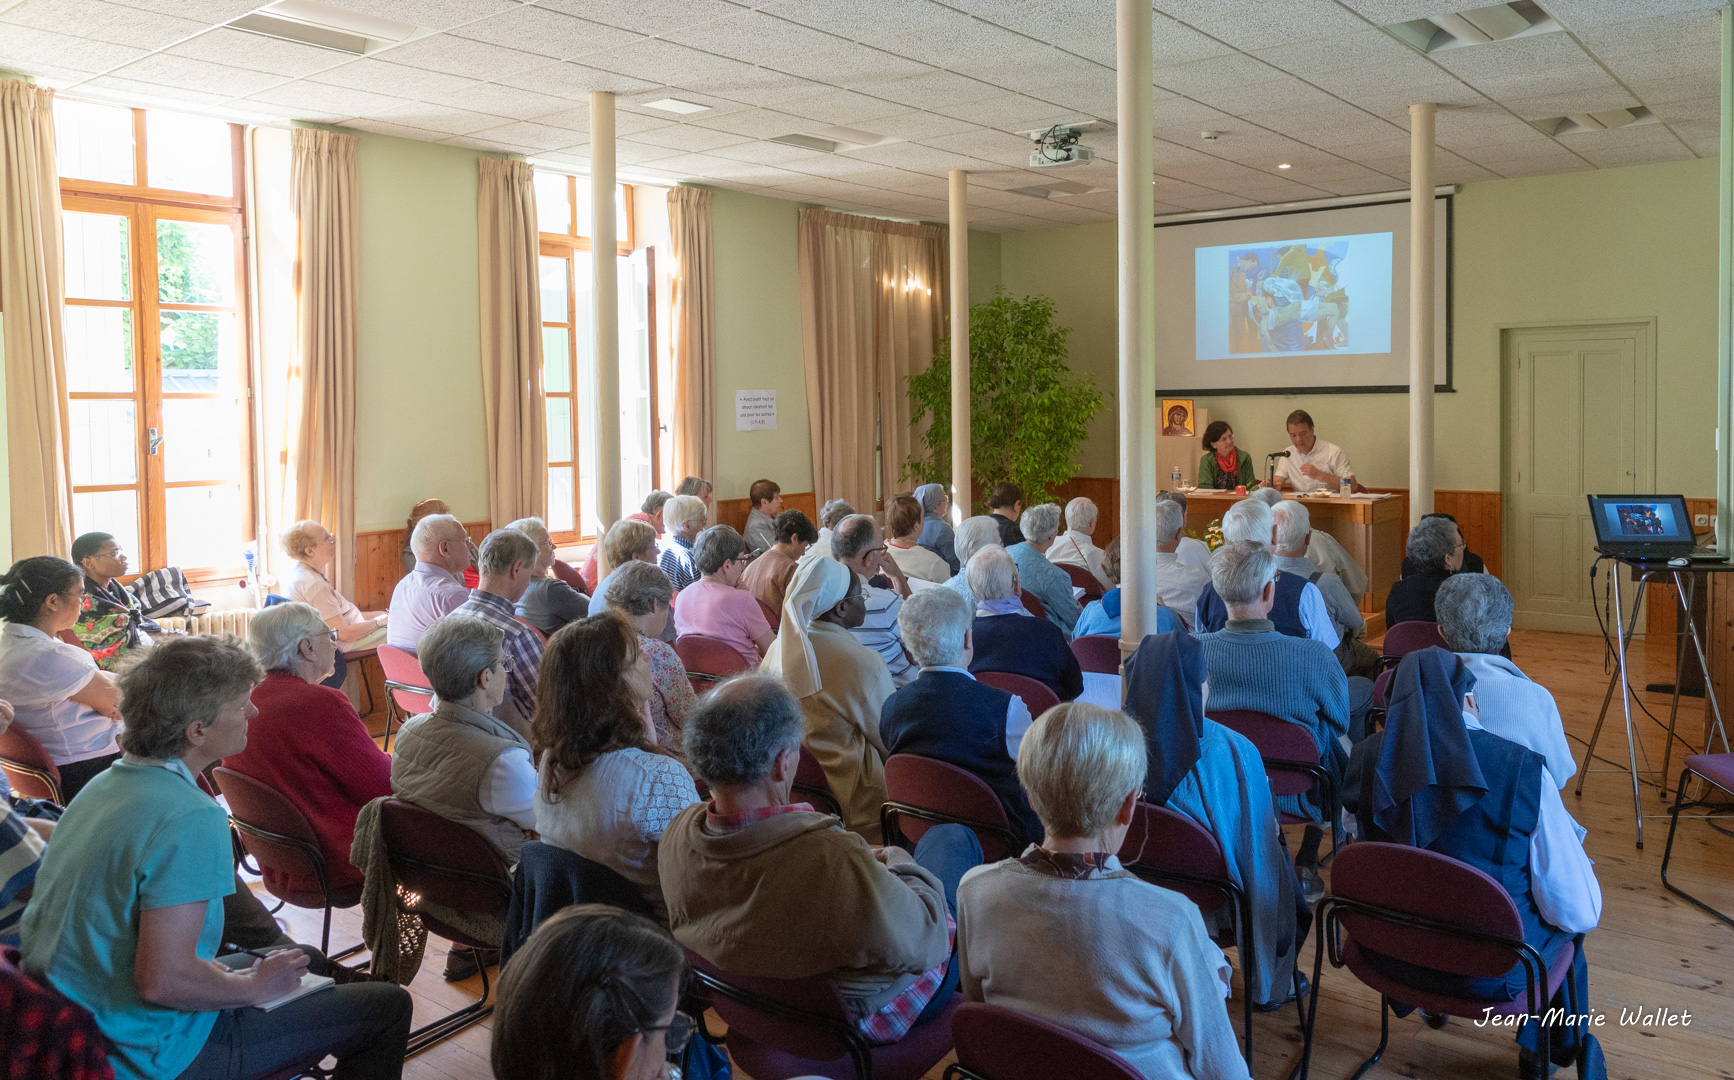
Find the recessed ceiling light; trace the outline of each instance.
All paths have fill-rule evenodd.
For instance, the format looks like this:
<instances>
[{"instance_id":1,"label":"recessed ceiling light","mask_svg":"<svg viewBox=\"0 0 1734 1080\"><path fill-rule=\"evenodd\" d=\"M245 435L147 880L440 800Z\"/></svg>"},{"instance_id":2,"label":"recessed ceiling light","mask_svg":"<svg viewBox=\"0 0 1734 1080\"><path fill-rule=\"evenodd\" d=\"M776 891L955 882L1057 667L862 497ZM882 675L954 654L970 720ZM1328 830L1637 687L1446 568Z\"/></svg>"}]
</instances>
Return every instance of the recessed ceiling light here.
<instances>
[{"instance_id":1,"label":"recessed ceiling light","mask_svg":"<svg viewBox=\"0 0 1734 1080\"><path fill-rule=\"evenodd\" d=\"M644 103L644 107L684 115L693 114L704 111L709 111L711 107L696 103L673 98L666 98Z\"/></svg>"},{"instance_id":2,"label":"recessed ceiling light","mask_svg":"<svg viewBox=\"0 0 1734 1080\"><path fill-rule=\"evenodd\" d=\"M1277 164L1277 168L1281 170L1286 170L1292 167L1290 163L1285 162Z\"/></svg>"},{"instance_id":3,"label":"recessed ceiling light","mask_svg":"<svg viewBox=\"0 0 1734 1080\"><path fill-rule=\"evenodd\" d=\"M414 25L363 14L309 0L281 0L230 22L229 26L250 32L359 55L375 51L381 47L406 41L427 33Z\"/></svg>"},{"instance_id":4,"label":"recessed ceiling light","mask_svg":"<svg viewBox=\"0 0 1734 1080\"><path fill-rule=\"evenodd\" d=\"M1559 31L1562 27L1533 0L1514 0L1509 2L1387 25L1383 29L1419 52L1428 53Z\"/></svg>"},{"instance_id":5,"label":"recessed ceiling light","mask_svg":"<svg viewBox=\"0 0 1734 1080\"><path fill-rule=\"evenodd\" d=\"M888 137L859 129L838 126L815 129L810 132L789 134L770 138L766 141L829 153L866 148L891 141Z\"/></svg>"}]
</instances>

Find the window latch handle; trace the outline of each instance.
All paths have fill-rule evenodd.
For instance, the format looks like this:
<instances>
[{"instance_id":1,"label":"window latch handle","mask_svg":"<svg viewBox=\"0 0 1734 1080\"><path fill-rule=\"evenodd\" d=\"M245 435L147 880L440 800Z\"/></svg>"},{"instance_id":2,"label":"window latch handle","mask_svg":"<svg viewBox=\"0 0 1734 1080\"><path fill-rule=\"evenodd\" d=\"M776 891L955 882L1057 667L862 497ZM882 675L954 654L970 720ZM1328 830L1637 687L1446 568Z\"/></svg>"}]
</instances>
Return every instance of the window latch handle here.
<instances>
[{"instance_id":1,"label":"window latch handle","mask_svg":"<svg viewBox=\"0 0 1734 1080\"><path fill-rule=\"evenodd\" d=\"M159 433L159 429L151 426L148 430L148 451L149 455L154 456L158 454L164 438Z\"/></svg>"}]
</instances>

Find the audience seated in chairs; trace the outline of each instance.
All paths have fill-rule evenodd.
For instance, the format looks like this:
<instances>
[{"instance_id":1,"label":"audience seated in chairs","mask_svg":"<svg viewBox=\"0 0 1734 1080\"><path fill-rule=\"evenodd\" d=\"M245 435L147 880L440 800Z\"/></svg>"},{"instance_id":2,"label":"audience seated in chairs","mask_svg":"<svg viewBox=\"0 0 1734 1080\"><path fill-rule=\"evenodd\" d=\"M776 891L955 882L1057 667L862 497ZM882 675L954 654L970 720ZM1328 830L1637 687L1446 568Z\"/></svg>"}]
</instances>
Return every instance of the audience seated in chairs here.
<instances>
[{"instance_id":1,"label":"audience seated in chairs","mask_svg":"<svg viewBox=\"0 0 1734 1080\"><path fill-rule=\"evenodd\" d=\"M898 618L903 638L920 669L916 679L887 698L880 715L880 733L888 755L911 754L942 761L974 774L994 790L1005 810L1018 849L1039 837L1039 825L1018 783L1014 765L1018 747L1032 719L1022 698L979 682L967 670L971 652L972 614L963 601L948 589L919 591L904 604Z\"/></svg>"},{"instance_id":2,"label":"audience seated in chairs","mask_svg":"<svg viewBox=\"0 0 1734 1080\"><path fill-rule=\"evenodd\" d=\"M590 599L589 615L601 614L607 607L606 593L609 578L614 572L631 562L642 562L658 568L660 573L658 537L654 529L642 522L623 520L611 526L598 547L603 551L599 568L601 578ZM657 636L664 643L672 643L676 635L671 615Z\"/></svg>"},{"instance_id":3,"label":"audience seated in chairs","mask_svg":"<svg viewBox=\"0 0 1734 1080\"><path fill-rule=\"evenodd\" d=\"M1069 565L1086 570L1094 576L1105 590L1115 585L1102 572L1103 549L1094 545L1093 536L1099 517L1099 511L1093 500L1078 496L1067 503L1064 510L1066 528L1046 554L1050 561L1057 565Z\"/></svg>"},{"instance_id":4,"label":"audience seated in chairs","mask_svg":"<svg viewBox=\"0 0 1734 1080\"><path fill-rule=\"evenodd\" d=\"M266 674L251 696L257 714L250 723L246 749L226 757L221 764L272 788L301 812L316 833L325 860L328 886L333 890L360 884L364 876L349 861L358 811L370 801L392 794L391 759L374 743L354 706L341 691L321 685L335 667L336 643L316 610L297 601L273 606L253 616L248 632L250 648ZM317 893L320 884L311 877L275 880L276 872L266 867L267 884L274 890Z\"/></svg>"},{"instance_id":5,"label":"audience seated in chairs","mask_svg":"<svg viewBox=\"0 0 1734 1080\"><path fill-rule=\"evenodd\" d=\"M965 519L958 527L956 535L955 552L960 561L960 569L944 583L946 587L958 593L965 601L972 611L978 606L968 584L967 575L967 565L976 553L987 547L1002 547L997 521L1002 520L994 515L981 515Z\"/></svg>"},{"instance_id":6,"label":"audience seated in chairs","mask_svg":"<svg viewBox=\"0 0 1734 1080\"><path fill-rule=\"evenodd\" d=\"M886 526L886 554L906 577L941 584L950 577L953 571L941 556L918 542L924 527L922 508L912 496L900 495L892 499L887 509Z\"/></svg>"},{"instance_id":7,"label":"audience seated in chairs","mask_svg":"<svg viewBox=\"0 0 1734 1080\"><path fill-rule=\"evenodd\" d=\"M711 482L699 477L689 475L684 477L674 490L674 496L693 496L699 498L704 505L708 514L713 508L713 498L714 488Z\"/></svg>"},{"instance_id":8,"label":"audience seated in chairs","mask_svg":"<svg viewBox=\"0 0 1734 1080\"><path fill-rule=\"evenodd\" d=\"M954 532L946 516L951 506L951 499L945 487L937 482L919 486L913 494L923 512L922 527L918 542L946 562L948 578L957 574L962 569L956 549Z\"/></svg>"},{"instance_id":9,"label":"audience seated in chairs","mask_svg":"<svg viewBox=\"0 0 1734 1080\"><path fill-rule=\"evenodd\" d=\"M37 556L17 561L0 580L0 613L0 685L14 710L9 720L40 743L60 772L62 798L69 803L88 781L119 758L120 715L116 683L87 650L59 639L80 617L84 595L84 576L74 564L54 556Z\"/></svg>"},{"instance_id":10,"label":"audience seated in chairs","mask_svg":"<svg viewBox=\"0 0 1734 1080\"><path fill-rule=\"evenodd\" d=\"M1576 939L1578 947L1568 979L1576 994L1568 999L1565 984L1547 1007L1565 1013L1567 1001L1588 1002L1587 967L1581 940L1599 921L1603 897L1595 873L1541 754L1487 731L1480 722L1477 679L1464 660L1434 646L1404 656L1393 682L1385 727L1356 746L1348 770L1343 802L1356 816L1363 838L1408 845L1456 858L1488 874L1510 894L1524 925L1523 939L1545 959L1565 940ZM1432 988L1443 995L1503 997L1524 994L1524 972L1520 965L1501 978L1483 980L1426 973L1384 957L1361 945L1368 965L1392 978ZM1578 1051L1581 1033L1574 1023L1550 1023L1554 1064L1570 1063ZM1519 1028L1520 1075L1546 1076L1533 1059L1542 1025L1531 1021Z\"/></svg>"},{"instance_id":11,"label":"audience seated in chairs","mask_svg":"<svg viewBox=\"0 0 1734 1080\"><path fill-rule=\"evenodd\" d=\"M19 926L55 824L54 818L24 817L13 806L9 791L0 790L0 947L18 947L20 942ZM0 718L10 718L10 704L0 700ZM4 788L4 778L0 776L0 789Z\"/></svg>"},{"instance_id":12,"label":"audience seated in chairs","mask_svg":"<svg viewBox=\"0 0 1734 1080\"><path fill-rule=\"evenodd\" d=\"M921 1017L942 1010L957 985L948 927L957 880L982 857L979 841L965 826L939 825L925 834L913 857L900 848L874 848L855 831L844 831L835 817L789 801L802 741L802 709L774 676L742 675L707 695L686 731L687 759L711 791L710 801L684 810L664 832L658 862L672 929L681 943L726 973L787 979L827 975L836 981L862 1033L873 1043L896 1043ZM847 577L835 563L813 559L825 581ZM804 567L789 605L795 604L808 569ZM838 580L826 592L843 591Z\"/></svg>"},{"instance_id":13,"label":"audience seated in chairs","mask_svg":"<svg viewBox=\"0 0 1734 1080\"><path fill-rule=\"evenodd\" d=\"M858 642L851 631L864 617L861 578L834 560L807 559L797 573L786 600L777 637L760 668L781 680L798 701L804 719L805 745L822 768L842 811L843 825L875 844L881 841L880 809L886 797L883 764L886 753L878 726L883 704L896 689L880 656Z\"/></svg>"},{"instance_id":14,"label":"audience seated in chairs","mask_svg":"<svg viewBox=\"0 0 1734 1080\"><path fill-rule=\"evenodd\" d=\"M620 610L571 623L550 640L543 662L531 746L540 763L534 806L535 829L542 841L573 852L613 870L635 885L660 918L667 915L657 874L656 846L669 822L686 807L700 801L691 777L679 760L658 751L657 734L647 720L646 705L654 693L649 662L639 643L643 639Z\"/></svg>"},{"instance_id":15,"label":"audience seated in chairs","mask_svg":"<svg viewBox=\"0 0 1734 1080\"><path fill-rule=\"evenodd\" d=\"M1167 490L1157 492L1153 499L1158 503L1170 501L1180 508L1182 520L1182 532L1175 549L1175 554L1178 561L1208 574L1211 549L1204 541L1184 533L1184 523L1188 507L1187 497L1184 492Z\"/></svg>"},{"instance_id":16,"label":"audience seated in chairs","mask_svg":"<svg viewBox=\"0 0 1734 1080\"><path fill-rule=\"evenodd\" d=\"M652 685L649 705L656 743L662 752L679 757L683 754L681 733L697 702L686 669L674 649L659 637L669 620L673 590L666 576L653 564L629 561L607 576L601 595L607 598L608 610L626 616L636 630L638 647L648 662Z\"/></svg>"},{"instance_id":17,"label":"audience seated in chairs","mask_svg":"<svg viewBox=\"0 0 1734 1080\"><path fill-rule=\"evenodd\" d=\"M1182 535L1185 513L1182 503L1159 498L1155 503L1155 544L1154 553L1158 601L1172 612L1187 631L1198 631L1196 617L1199 598L1210 583L1207 557L1205 569L1181 559L1180 550L1183 542L1190 539Z\"/></svg>"},{"instance_id":18,"label":"audience seated in chairs","mask_svg":"<svg viewBox=\"0 0 1734 1080\"><path fill-rule=\"evenodd\" d=\"M425 514L412 528L409 544L415 560L412 569L395 585L390 603L385 643L414 653L421 636L429 626L467 601L471 592L463 583L463 576L475 559L476 549L462 523L447 512Z\"/></svg>"},{"instance_id":19,"label":"audience seated in chairs","mask_svg":"<svg viewBox=\"0 0 1734 1080\"><path fill-rule=\"evenodd\" d=\"M1277 632L1294 637L1311 638L1336 651L1340 642L1321 591L1304 576L1279 569L1275 578L1276 590L1270 618ZM1270 505L1260 500L1249 498L1232 505L1222 516L1222 534L1225 541L1254 541L1275 552L1275 520ZM1212 585L1206 584L1200 595L1194 618L1194 631L1199 633L1220 631L1229 617L1222 599Z\"/></svg>"},{"instance_id":20,"label":"audience seated in chairs","mask_svg":"<svg viewBox=\"0 0 1734 1080\"><path fill-rule=\"evenodd\" d=\"M1269 617L1277 590L1275 558L1267 545L1250 539L1225 542L1212 556L1213 588L1226 606L1228 618L1223 631L1200 635L1213 707L1225 710L1256 710L1311 730L1323 765L1338 782L1348 755L1342 739L1350 730L1350 685L1330 648L1315 640L1278 633ZM1316 871L1322 832L1317 825L1308 825L1296 862L1310 902L1323 893ZM1306 796L1279 796L1276 809L1325 825L1323 808ZM1370 700L1370 683L1363 706Z\"/></svg>"},{"instance_id":21,"label":"audience seated in chairs","mask_svg":"<svg viewBox=\"0 0 1734 1080\"><path fill-rule=\"evenodd\" d=\"M1291 998L1300 934L1297 930L1297 879L1282 839L1264 766L1257 749L1248 739L1206 717L1206 674L1202 647L1190 634L1179 632L1146 636L1126 667L1126 710L1142 727L1149 756L1142 801L1177 811L1210 830L1221 847L1230 875L1247 896L1253 916L1249 935L1256 958L1256 981L1247 980L1252 1002L1260 1008L1274 1008ZM1212 924L1213 935L1226 927Z\"/></svg>"},{"instance_id":22,"label":"audience seated in chairs","mask_svg":"<svg viewBox=\"0 0 1734 1080\"><path fill-rule=\"evenodd\" d=\"M664 533L664 507L673 496L666 491L654 490L646 497L639 510L627 515L621 521L645 524L651 527L653 553L650 561L656 561L654 550L655 539ZM604 544L598 543L593 545L580 571L580 575L591 595L597 592L600 581L613 567L604 568L601 561L604 551Z\"/></svg>"},{"instance_id":23,"label":"audience seated in chairs","mask_svg":"<svg viewBox=\"0 0 1734 1080\"><path fill-rule=\"evenodd\" d=\"M128 572L128 557L111 534L91 531L75 539L71 548L72 559L84 572L84 594L81 613L73 629L81 645L92 654L99 668L109 670L132 649L150 647L153 635L163 634L162 627L143 613L139 600L119 579Z\"/></svg>"},{"instance_id":24,"label":"audience seated in chairs","mask_svg":"<svg viewBox=\"0 0 1734 1080\"><path fill-rule=\"evenodd\" d=\"M738 586L750 556L741 535L728 525L716 525L704 531L693 546L693 557L702 578L683 589L674 616L677 637L696 635L711 637L729 644L748 667L757 667L775 636L755 596Z\"/></svg>"},{"instance_id":25,"label":"audience seated in chairs","mask_svg":"<svg viewBox=\"0 0 1734 1080\"><path fill-rule=\"evenodd\" d=\"M515 608L517 616L527 620L545 635L550 635L571 621L586 617L589 607L588 596L555 576L552 571L556 548L542 519L536 516L511 521L506 527L524 534L538 546L538 556L532 568L530 582Z\"/></svg>"},{"instance_id":26,"label":"audience seated in chairs","mask_svg":"<svg viewBox=\"0 0 1734 1080\"><path fill-rule=\"evenodd\" d=\"M501 528L484 537L479 560L480 583L453 613L482 619L502 631L506 680L506 697L496 702L495 715L522 735L527 735L534 710L536 689L544 638L535 630L516 619L516 604L527 589L538 554L535 542L521 532Z\"/></svg>"},{"instance_id":27,"label":"audience seated in chairs","mask_svg":"<svg viewBox=\"0 0 1734 1080\"><path fill-rule=\"evenodd\" d=\"M818 538L818 533L809 518L799 510L785 510L776 517L774 524L775 542L766 550L753 559L741 576L740 587L748 591L760 602L774 611L780 612L789 584L793 577L798 562Z\"/></svg>"},{"instance_id":28,"label":"audience seated in chairs","mask_svg":"<svg viewBox=\"0 0 1734 1080\"><path fill-rule=\"evenodd\" d=\"M994 517L996 526L999 531L1001 546L1008 548L1026 540L1020 528L1020 516L1023 511L1023 491L1016 483L1002 482L993 488L986 499L990 517Z\"/></svg>"},{"instance_id":29,"label":"audience seated in chairs","mask_svg":"<svg viewBox=\"0 0 1734 1080\"><path fill-rule=\"evenodd\" d=\"M430 498L419 501L411 508L403 535L403 546L400 551L400 557L405 575L413 572L415 565L422 558L414 551L413 538L416 527L425 517L436 514L450 515L452 511L448 503L440 498Z\"/></svg>"},{"instance_id":30,"label":"audience seated in chairs","mask_svg":"<svg viewBox=\"0 0 1734 1080\"><path fill-rule=\"evenodd\" d=\"M1475 680L1475 694L1483 729L1524 746L1544 756L1551 778L1562 790L1577 768L1556 701L1547 689L1529 679L1511 660L1508 640L1514 608L1512 595L1499 579L1484 573L1458 573L1441 584L1434 598L1438 627L1449 648L1461 658Z\"/></svg>"},{"instance_id":31,"label":"audience seated in chairs","mask_svg":"<svg viewBox=\"0 0 1734 1080\"><path fill-rule=\"evenodd\" d=\"M436 710L407 721L395 741L391 770L392 791L399 798L479 833L511 864L537 821L533 805L537 779L529 743L517 730L496 718L494 711L508 693L502 632L496 624L459 612L438 621L424 636L418 659L436 697ZM476 970L476 959L468 950L454 950L448 955L447 980L465 979ZM484 582L487 577L487 547L483 549Z\"/></svg>"},{"instance_id":32,"label":"audience seated in chairs","mask_svg":"<svg viewBox=\"0 0 1734 1080\"><path fill-rule=\"evenodd\" d=\"M289 525L282 535L282 549L296 563L282 581L282 594L288 599L306 603L315 608L330 628L337 631L340 646L346 651L364 650L385 643L388 614L382 611L363 611L338 591L327 578L336 550L336 538L318 521L302 520Z\"/></svg>"},{"instance_id":33,"label":"audience seated in chairs","mask_svg":"<svg viewBox=\"0 0 1734 1080\"><path fill-rule=\"evenodd\" d=\"M1049 561L1046 553L1055 545L1062 512L1057 504L1045 503L1025 510L1020 524L1025 540L1006 549L1017 567L1020 587L1036 597L1046 612L1046 618L1069 639L1081 610L1069 575Z\"/></svg>"},{"instance_id":34,"label":"audience seated in chairs","mask_svg":"<svg viewBox=\"0 0 1734 1080\"><path fill-rule=\"evenodd\" d=\"M1233 969L1208 934L1196 906L1181 894L1144 882L1120 866L1117 856L1145 783L1146 739L1127 715L1080 703L1057 706L1036 720L1024 740L1016 771L1044 828L1044 838L1021 856L971 870L959 888L958 956L964 996L1038 1017L1097 1041L1125 1058L1149 1078L1246 1078L1248 1074L1223 1002Z\"/></svg>"},{"instance_id":35,"label":"audience seated in chairs","mask_svg":"<svg viewBox=\"0 0 1734 1080\"><path fill-rule=\"evenodd\" d=\"M668 1075L667 1062L683 1054L700 1021L678 1010L689 976L685 954L666 929L641 916L596 903L566 907L543 922L515 954L501 976L492 1022L491 1065L495 1080L651 1080Z\"/></svg>"},{"instance_id":36,"label":"audience seated in chairs","mask_svg":"<svg viewBox=\"0 0 1734 1080\"><path fill-rule=\"evenodd\" d=\"M856 639L883 659L894 682L900 686L913 679L916 672L903 647L896 620L903 598L910 592L905 576L895 563L886 558L880 529L870 516L857 514L838 523L833 539L831 557L853 572L860 580L864 617L852 628ZM882 578L888 580L893 588L880 588L872 582Z\"/></svg>"},{"instance_id":37,"label":"audience seated in chairs","mask_svg":"<svg viewBox=\"0 0 1734 1080\"><path fill-rule=\"evenodd\" d=\"M401 1075L411 1015L411 996L399 987L376 983L337 986L266 1013L250 1008L290 992L306 970L331 970L325 958L306 946L277 950L260 960L240 952L216 958L225 935L222 898L236 886L227 816L194 782L199 772L245 748L252 705L248 697L264 673L244 648L206 635L162 642L121 678L127 757L97 778L57 824L23 923L23 966L93 1014L120 1077L261 1078L334 1053L339 1076L392 1079Z\"/></svg>"},{"instance_id":38,"label":"audience seated in chairs","mask_svg":"<svg viewBox=\"0 0 1734 1080\"><path fill-rule=\"evenodd\" d=\"M970 589L977 601L972 631L974 654L969 666L972 672L996 671L1022 675L1048 685L1061 701L1071 701L1082 693L1084 684L1081 668L1064 634L1049 621L1033 618L1019 600L1019 576L1007 551L991 547L976 552L969 562L966 572Z\"/></svg>"},{"instance_id":39,"label":"audience seated in chairs","mask_svg":"<svg viewBox=\"0 0 1734 1080\"><path fill-rule=\"evenodd\" d=\"M693 554L693 546L698 535L706 528L708 515L706 503L697 496L678 494L664 506L664 518L670 539L662 546L659 564L670 579L677 593L698 580L700 576Z\"/></svg>"},{"instance_id":40,"label":"audience seated in chairs","mask_svg":"<svg viewBox=\"0 0 1734 1080\"><path fill-rule=\"evenodd\" d=\"M1279 571L1305 578L1317 587L1324 601L1332 627L1339 640L1335 650L1347 675L1371 679L1376 677L1379 669L1378 653L1361 640L1365 635L1365 620L1341 578L1333 572L1318 570L1308 556L1312 540L1320 534L1310 528L1310 512L1300 500L1279 500L1272 508L1274 535L1273 545Z\"/></svg>"},{"instance_id":41,"label":"audience seated in chairs","mask_svg":"<svg viewBox=\"0 0 1734 1080\"><path fill-rule=\"evenodd\" d=\"M809 552L817 557L830 558L832 554L832 538L834 530L843 520L856 514L854 507L844 499L833 499L826 502L820 510L818 538L810 547Z\"/></svg>"},{"instance_id":42,"label":"audience seated in chairs","mask_svg":"<svg viewBox=\"0 0 1734 1080\"><path fill-rule=\"evenodd\" d=\"M1385 611L1387 629L1400 623L1412 621L1436 621L1435 595L1444 582L1463 569L1466 547L1454 519L1442 516L1425 517L1408 532L1405 563L1414 569L1392 584L1387 594Z\"/></svg>"},{"instance_id":43,"label":"audience seated in chairs","mask_svg":"<svg viewBox=\"0 0 1734 1080\"><path fill-rule=\"evenodd\" d=\"M775 518L783 512L784 505L779 485L768 479L758 479L751 484L749 490L749 503L751 508L743 533L743 538L751 552L761 553L769 549L776 542Z\"/></svg>"},{"instance_id":44,"label":"audience seated in chairs","mask_svg":"<svg viewBox=\"0 0 1734 1080\"><path fill-rule=\"evenodd\" d=\"M1112 586L1102 597L1085 606L1074 628L1072 637L1074 641L1087 636L1105 636L1117 638L1121 632L1121 594L1120 590L1121 566L1120 537L1115 537L1104 551L1101 566L1104 575ZM1159 605L1156 614L1156 632L1165 633L1181 625L1182 611ZM1164 573L1158 572L1158 589L1162 589Z\"/></svg>"},{"instance_id":45,"label":"audience seated in chairs","mask_svg":"<svg viewBox=\"0 0 1734 1080\"><path fill-rule=\"evenodd\" d=\"M1469 550L1465 547L1459 572L1472 573L1486 573L1484 558ZM1407 577L1417 572L1420 568L1412 556L1406 554L1400 569L1400 577ZM1449 513L1435 512L1424 515L1422 520L1435 519L1442 519L1457 525L1455 517Z\"/></svg>"}]
</instances>

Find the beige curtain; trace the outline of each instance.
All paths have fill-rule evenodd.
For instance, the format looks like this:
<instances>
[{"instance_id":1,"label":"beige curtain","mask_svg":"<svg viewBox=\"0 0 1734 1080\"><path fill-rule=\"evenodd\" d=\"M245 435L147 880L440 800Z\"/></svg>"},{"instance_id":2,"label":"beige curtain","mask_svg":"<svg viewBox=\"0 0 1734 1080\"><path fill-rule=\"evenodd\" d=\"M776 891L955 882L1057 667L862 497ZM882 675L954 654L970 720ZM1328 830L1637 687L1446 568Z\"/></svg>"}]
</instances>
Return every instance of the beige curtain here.
<instances>
[{"instance_id":1,"label":"beige curtain","mask_svg":"<svg viewBox=\"0 0 1734 1080\"><path fill-rule=\"evenodd\" d=\"M546 424L542 382L541 314L538 281L539 239L531 164L518 161L482 156L478 194L478 244L483 390L487 430L491 520L498 526L521 517L546 515Z\"/></svg>"},{"instance_id":2,"label":"beige curtain","mask_svg":"<svg viewBox=\"0 0 1734 1080\"><path fill-rule=\"evenodd\" d=\"M675 261L671 299L675 422L673 426L674 460L671 476L716 477L717 416L714 242L712 218L713 191L691 187L675 187L667 195L672 254Z\"/></svg>"},{"instance_id":3,"label":"beige curtain","mask_svg":"<svg viewBox=\"0 0 1734 1080\"><path fill-rule=\"evenodd\" d=\"M346 596L354 596L355 533L356 417L359 210L358 137L327 131L299 128L292 132L291 192L298 229L296 282L298 320L296 357L301 377L300 423L294 439L294 516L320 521L336 537L337 551L332 568L332 584Z\"/></svg>"},{"instance_id":4,"label":"beige curtain","mask_svg":"<svg viewBox=\"0 0 1734 1080\"><path fill-rule=\"evenodd\" d=\"M880 508L885 497L912 486L900 478L914 441L906 389L908 377L925 369L944 330L947 230L806 208L800 212L798 256L807 393L817 499L846 498L859 509Z\"/></svg>"},{"instance_id":5,"label":"beige curtain","mask_svg":"<svg viewBox=\"0 0 1734 1080\"><path fill-rule=\"evenodd\" d=\"M69 555L72 527L70 482L66 471L65 368L63 333L63 252L51 88L34 86L21 80L0 78L0 313L3 332L10 495L11 557L15 559L42 554Z\"/></svg>"}]
</instances>

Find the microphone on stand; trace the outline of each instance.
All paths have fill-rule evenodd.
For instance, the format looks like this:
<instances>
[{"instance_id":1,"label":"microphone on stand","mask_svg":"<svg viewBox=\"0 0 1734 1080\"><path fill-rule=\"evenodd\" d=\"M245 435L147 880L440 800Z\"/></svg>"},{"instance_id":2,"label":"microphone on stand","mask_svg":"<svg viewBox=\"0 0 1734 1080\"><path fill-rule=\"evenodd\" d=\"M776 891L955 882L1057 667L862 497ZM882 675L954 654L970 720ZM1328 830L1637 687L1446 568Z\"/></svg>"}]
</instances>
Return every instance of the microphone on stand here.
<instances>
[{"instance_id":1,"label":"microphone on stand","mask_svg":"<svg viewBox=\"0 0 1734 1080\"><path fill-rule=\"evenodd\" d=\"M1290 452L1286 450L1272 453L1267 455L1267 486L1274 486L1275 476L1275 467L1276 459L1281 458L1287 459L1290 455Z\"/></svg>"},{"instance_id":2,"label":"microphone on stand","mask_svg":"<svg viewBox=\"0 0 1734 1080\"><path fill-rule=\"evenodd\" d=\"M1283 458L1287 458L1290 456L1290 452L1286 450L1282 451L1276 452L1267 455L1267 459Z\"/></svg>"}]
</instances>

